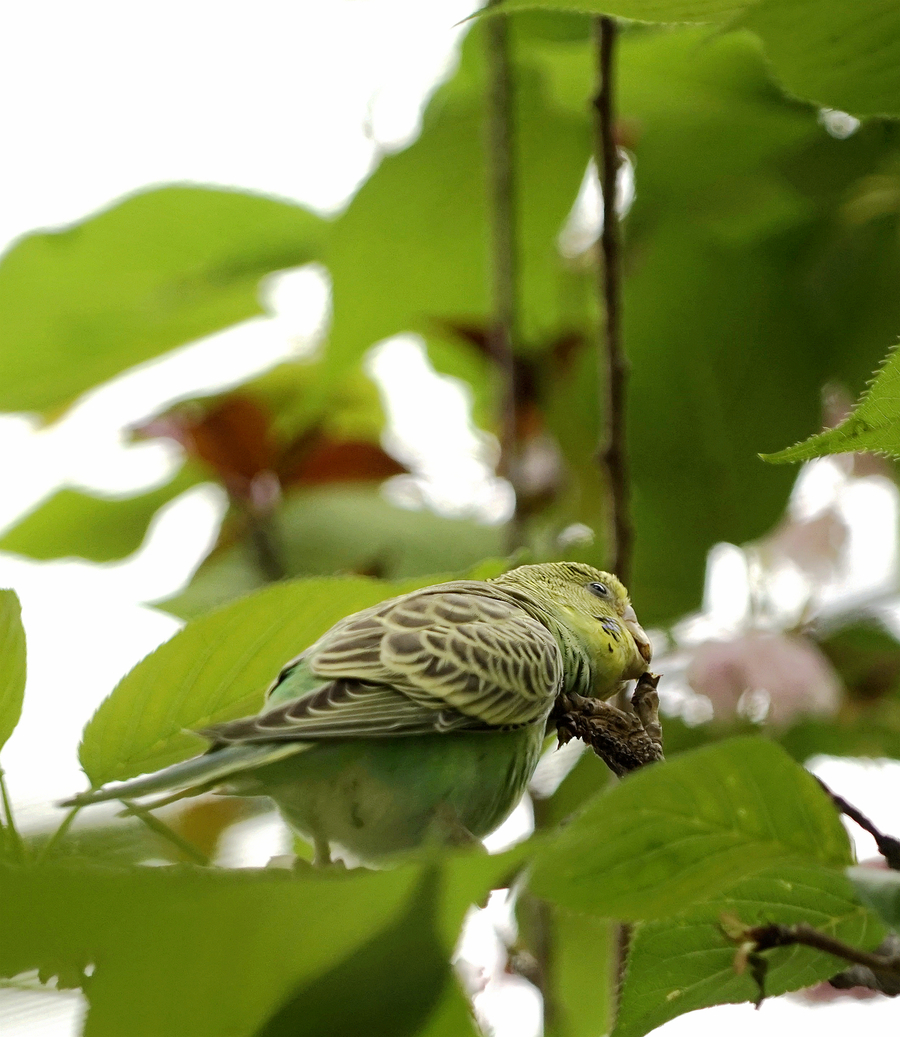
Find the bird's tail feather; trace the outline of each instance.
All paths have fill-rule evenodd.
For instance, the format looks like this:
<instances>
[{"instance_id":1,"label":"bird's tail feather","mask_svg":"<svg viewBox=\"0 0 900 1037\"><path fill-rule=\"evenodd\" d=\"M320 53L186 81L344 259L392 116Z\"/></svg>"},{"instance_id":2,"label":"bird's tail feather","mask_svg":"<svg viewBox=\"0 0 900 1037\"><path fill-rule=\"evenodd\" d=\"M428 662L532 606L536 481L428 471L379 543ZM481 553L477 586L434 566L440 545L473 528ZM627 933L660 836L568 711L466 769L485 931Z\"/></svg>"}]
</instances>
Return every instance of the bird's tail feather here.
<instances>
[{"instance_id":1,"label":"bird's tail feather","mask_svg":"<svg viewBox=\"0 0 900 1037\"><path fill-rule=\"evenodd\" d=\"M121 799L135 799L163 791L188 790L195 786L208 787L241 773L279 760L310 748L310 742L275 743L235 745L176 764L155 773L118 784L82 793L64 802L60 806L82 806L105 801Z\"/></svg>"}]
</instances>

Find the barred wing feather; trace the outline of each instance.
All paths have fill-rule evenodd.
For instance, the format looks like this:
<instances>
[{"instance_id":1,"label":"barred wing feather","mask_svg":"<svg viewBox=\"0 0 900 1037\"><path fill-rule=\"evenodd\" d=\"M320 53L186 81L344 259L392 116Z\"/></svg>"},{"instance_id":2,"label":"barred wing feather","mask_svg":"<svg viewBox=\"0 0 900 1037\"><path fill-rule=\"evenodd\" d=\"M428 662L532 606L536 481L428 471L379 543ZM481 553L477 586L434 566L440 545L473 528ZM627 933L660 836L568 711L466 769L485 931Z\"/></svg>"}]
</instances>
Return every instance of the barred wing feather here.
<instances>
[{"instance_id":1,"label":"barred wing feather","mask_svg":"<svg viewBox=\"0 0 900 1037\"><path fill-rule=\"evenodd\" d=\"M321 677L357 679L390 686L420 704L433 709L451 708L493 726L528 723L547 713L564 676L561 651L549 630L497 590L483 583L460 581L413 593L365 611L340 622L304 654L312 671Z\"/></svg>"},{"instance_id":2,"label":"barred wing feather","mask_svg":"<svg viewBox=\"0 0 900 1037\"><path fill-rule=\"evenodd\" d=\"M519 726L547 715L562 681L564 660L551 632L510 600L505 600L483 583L458 581L393 599L342 620L299 657L286 665L274 689L290 690L290 676L297 668L318 680L316 690L274 706L261 715L220 725L203 732L217 744L365 737L386 737L458 730L483 730Z\"/></svg>"}]
</instances>

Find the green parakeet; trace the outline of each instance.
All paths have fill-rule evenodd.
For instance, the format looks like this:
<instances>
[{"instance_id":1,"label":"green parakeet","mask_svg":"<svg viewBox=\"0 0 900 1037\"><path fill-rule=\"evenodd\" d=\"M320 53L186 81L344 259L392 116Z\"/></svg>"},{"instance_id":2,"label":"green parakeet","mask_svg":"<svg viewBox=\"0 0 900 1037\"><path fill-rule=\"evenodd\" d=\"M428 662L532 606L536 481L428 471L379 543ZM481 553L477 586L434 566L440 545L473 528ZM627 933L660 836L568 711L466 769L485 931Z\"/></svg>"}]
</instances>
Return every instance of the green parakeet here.
<instances>
[{"instance_id":1,"label":"green parakeet","mask_svg":"<svg viewBox=\"0 0 900 1037\"><path fill-rule=\"evenodd\" d=\"M583 564L562 562L522 566L489 581L454 581L417 590L344 618L281 669L259 714L201 731L212 743L206 754L145 777L80 795L69 802L81 805L109 799L131 799L164 791L192 794L215 787L234 794L271 796L292 828L315 844L318 858L327 862L332 847L368 862L433 841L450 842L486 836L510 814L529 782L541 753L550 712L560 692L605 698L645 671L651 655L649 640L638 623L626 591L616 577Z\"/></svg>"}]
</instances>

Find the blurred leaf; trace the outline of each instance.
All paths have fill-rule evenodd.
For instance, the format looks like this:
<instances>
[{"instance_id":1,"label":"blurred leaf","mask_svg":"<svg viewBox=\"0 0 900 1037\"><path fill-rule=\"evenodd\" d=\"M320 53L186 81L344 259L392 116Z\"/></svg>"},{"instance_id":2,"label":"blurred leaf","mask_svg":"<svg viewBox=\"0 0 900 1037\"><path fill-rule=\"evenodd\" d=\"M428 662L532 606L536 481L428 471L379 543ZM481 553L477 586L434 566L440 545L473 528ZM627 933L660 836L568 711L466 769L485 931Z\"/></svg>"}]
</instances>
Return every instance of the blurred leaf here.
<instances>
[{"instance_id":1,"label":"blurred leaf","mask_svg":"<svg viewBox=\"0 0 900 1037\"><path fill-rule=\"evenodd\" d=\"M201 461L236 497L245 498L250 495L250 486L255 476L275 469L277 449L271 432L268 412L251 397L239 391L216 399L206 406L195 403L180 405L163 415L157 417L136 429L136 434L142 438L169 438L180 444L191 457Z\"/></svg>"},{"instance_id":2,"label":"blurred leaf","mask_svg":"<svg viewBox=\"0 0 900 1037\"><path fill-rule=\"evenodd\" d=\"M384 421L376 388L360 371L336 386L324 401L326 408L320 415L308 408L309 397L315 398L315 376L321 376L321 365L289 362L234 391L217 397L181 403L134 429L140 438L167 438L176 442L224 485L233 500L246 504L255 515L267 516L280 498L280 488L341 482L380 481L408 470L383 450L378 441Z\"/></svg>"},{"instance_id":3,"label":"blurred leaf","mask_svg":"<svg viewBox=\"0 0 900 1037\"><path fill-rule=\"evenodd\" d=\"M109 695L86 726L78 757L93 786L127 778L179 762L206 744L190 731L256 711L262 704L265 689L288 659L302 651L340 618L402 592L407 587L378 580L351 577L302 580L273 585L193 621L138 664Z\"/></svg>"},{"instance_id":4,"label":"blurred leaf","mask_svg":"<svg viewBox=\"0 0 900 1037\"><path fill-rule=\"evenodd\" d=\"M3 871L0 875L4 939L0 954L0 969L6 976L32 968L68 964L97 966L87 988L90 1010L86 1032L95 1037L156 1037L160 1034L211 1037L251 1033L296 984L324 974L389 923L413 893L418 876L415 869L327 877L273 872L200 872L183 868L121 870L77 867Z\"/></svg>"},{"instance_id":5,"label":"blurred leaf","mask_svg":"<svg viewBox=\"0 0 900 1037\"><path fill-rule=\"evenodd\" d=\"M851 698L861 702L870 702L900 692L900 642L880 624L872 620L863 620L837 631L819 642L819 646L838 672Z\"/></svg>"},{"instance_id":6,"label":"blurred leaf","mask_svg":"<svg viewBox=\"0 0 900 1037\"><path fill-rule=\"evenodd\" d=\"M460 72L436 93L426 112L421 136L407 149L385 158L334 226L326 261L332 276L334 316L327 357L336 372L353 364L372 343L401 332L420 331L432 339L441 337L439 320L475 318L485 324L490 307L488 194L484 166L484 42L480 26L475 26L463 45ZM538 342L556 332L565 315L559 291L568 274L556 247L556 237L576 197L591 150L587 110L575 114L548 103L538 74L524 55L519 61L515 95L518 262L521 336L524 343Z\"/></svg>"},{"instance_id":7,"label":"blurred leaf","mask_svg":"<svg viewBox=\"0 0 900 1037\"><path fill-rule=\"evenodd\" d=\"M673 0L503 0L497 6L480 12L482 16L499 12L531 11L535 9L551 12L606 14L630 20L650 22L725 22L753 0Z\"/></svg>"},{"instance_id":8,"label":"blurred leaf","mask_svg":"<svg viewBox=\"0 0 900 1037\"><path fill-rule=\"evenodd\" d=\"M31 234L15 244L0 262L0 326L5 337L0 346L0 409L50 411L65 405L82 392L124 370L179 345L263 312L258 296L259 281L269 273L303 264L321 255L326 222L297 205L231 190L173 186L138 193L69 229Z\"/></svg>"},{"instance_id":9,"label":"blurred leaf","mask_svg":"<svg viewBox=\"0 0 900 1037\"><path fill-rule=\"evenodd\" d=\"M398 916L334 968L306 984L289 998L257 1032L257 1037L296 1037L299 1033L327 1034L331 1037L413 1037L433 1012L444 988L450 980L446 951L436 931L435 916L437 909L439 873L428 869Z\"/></svg>"},{"instance_id":10,"label":"blurred leaf","mask_svg":"<svg viewBox=\"0 0 900 1037\"><path fill-rule=\"evenodd\" d=\"M845 756L875 758L885 757L900 759L900 709L880 707L877 711L866 710L856 715L840 716L831 720L806 718L781 734L778 740L792 757L801 763L817 755Z\"/></svg>"},{"instance_id":11,"label":"blurred leaf","mask_svg":"<svg viewBox=\"0 0 900 1037\"><path fill-rule=\"evenodd\" d=\"M463 1030L447 1031L447 1023L460 1019L459 1002L450 998L449 961L465 912L528 855L527 846L502 855L452 854L423 867L413 864L375 873L361 869L348 872L195 869L183 866L125 869L73 863L25 869L0 866L0 975L11 976L33 969L69 975L93 964L94 972L84 983L90 1007L85 1033L93 1037L231 1037L253 1033L301 991L309 1019L290 1032L341 1034L350 1001L374 1027L351 1032L381 1033L387 1011L399 1020L416 1003L423 1017L434 1004L431 1037L462 1037ZM321 995L336 988L339 996L330 1004ZM422 958L407 956L412 946ZM443 985L447 996L435 1003Z\"/></svg>"},{"instance_id":12,"label":"blurred leaf","mask_svg":"<svg viewBox=\"0 0 900 1037\"><path fill-rule=\"evenodd\" d=\"M852 4L841 0L764 0L748 8L738 24L748 26L760 35L776 76L791 93L822 105L859 115L900 115L900 9L894 0L856 0Z\"/></svg>"},{"instance_id":13,"label":"blurred leaf","mask_svg":"<svg viewBox=\"0 0 900 1037\"><path fill-rule=\"evenodd\" d=\"M312 435L299 446L293 458L289 457L284 459L280 473L282 486L312 486L345 482L380 482L389 477L407 472L407 468L388 454L376 443L357 440L334 440L323 434Z\"/></svg>"},{"instance_id":14,"label":"blurred leaf","mask_svg":"<svg viewBox=\"0 0 900 1037\"><path fill-rule=\"evenodd\" d=\"M768 82L758 46L749 35L710 36L707 30L687 29L676 32L625 34L619 56L621 120L633 124L639 188L628 222L625 300L627 348L631 362L628 445L633 466L633 516L638 533L630 589L645 624L669 620L699 605L707 551L717 541L741 542L758 536L776 520L786 501L791 479L774 482L756 460L759 438L785 422L800 428L797 407L805 404L810 421L817 410L818 380L785 324L781 258L759 242L806 216L806 207L775 168L779 156L818 131L810 115L778 98ZM566 457L577 458L578 488L588 494L574 520L602 529L601 494L593 454L600 430L588 355L574 387L559 384L553 430L567 430ZM540 50L556 97L581 107L594 75L590 48L546 45Z\"/></svg>"},{"instance_id":15,"label":"blurred leaf","mask_svg":"<svg viewBox=\"0 0 900 1037\"><path fill-rule=\"evenodd\" d=\"M894 351L889 354L868 390L864 394L851 415L836 427L817 434L802 442L776 453L762 454L764 460L774 463L804 461L831 454L870 450L884 453L900 459L900 367L900 353Z\"/></svg>"},{"instance_id":16,"label":"blurred leaf","mask_svg":"<svg viewBox=\"0 0 900 1037\"><path fill-rule=\"evenodd\" d=\"M22 709L26 676L26 640L21 618L21 607L16 593L11 590L0 590L0 749L4 745L17 725Z\"/></svg>"},{"instance_id":17,"label":"blurred leaf","mask_svg":"<svg viewBox=\"0 0 900 1037\"><path fill-rule=\"evenodd\" d=\"M746 738L727 741L677 757L663 765L639 771L598 797L549 844L537 852L532 883L533 891L566 907L602 916L629 920L650 919L675 912L689 903L714 896L736 879L779 862L802 862L841 866L852 860L848 839L832 803L810 774L794 763L780 747L761 739Z\"/></svg>"},{"instance_id":18,"label":"blurred leaf","mask_svg":"<svg viewBox=\"0 0 900 1037\"><path fill-rule=\"evenodd\" d=\"M418 1037L481 1037L481 1030L476 1026L471 1006L455 978L451 977L445 986L443 994L431 1017L418 1033Z\"/></svg>"},{"instance_id":19,"label":"blurred leaf","mask_svg":"<svg viewBox=\"0 0 900 1037\"><path fill-rule=\"evenodd\" d=\"M565 777L553 794L545 798L532 793L536 829L543 830L567 823L598 793L607 787L612 776L607 766L592 752L585 749L572 769Z\"/></svg>"},{"instance_id":20,"label":"blurred leaf","mask_svg":"<svg viewBox=\"0 0 900 1037\"><path fill-rule=\"evenodd\" d=\"M282 561L288 576L329 574L342 571L372 574L397 579L467 569L486 557L502 555L506 537L503 527L482 525L469 520L444 518L427 510L413 511L393 506L375 489L349 487L316 489L294 494L285 501L275 520L282 548ZM158 605L183 618L194 617L264 585L267 580L244 542L217 549L199 569L186 590Z\"/></svg>"},{"instance_id":21,"label":"blurred leaf","mask_svg":"<svg viewBox=\"0 0 900 1037\"><path fill-rule=\"evenodd\" d=\"M721 931L721 914L733 915L746 925L805 922L841 940L868 950L876 946L884 933L874 916L861 906L845 876L822 869L783 864L757 875L743 879L718 896L677 916L641 924L634 929L617 1025L612 1037L641 1037L670 1019L693 1010L712 1005L756 1000L759 991L748 970L738 976L735 967L736 946ZM797 946L764 952L770 966L765 981L766 996L774 996L827 979L843 968L844 962L806 947Z\"/></svg>"},{"instance_id":22,"label":"blurred leaf","mask_svg":"<svg viewBox=\"0 0 900 1037\"><path fill-rule=\"evenodd\" d=\"M869 867L855 866L847 869L847 874L860 898L868 905L877 912L884 922L893 929L900 931L900 874L896 871L876 869Z\"/></svg>"},{"instance_id":23,"label":"blurred leaf","mask_svg":"<svg viewBox=\"0 0 900 1037\"><path fill-rule=\"evenodd\" d=\"M273 429L279 443L290 443L314 427L334 439L357 439L378 441L385 423L379 392L375 384L360 367L352 368L343 379L330 386L328 398L322 398L316 387L328 377L329 354L327 350L319 360L288 360L243 385L241 391L263 402L270 415Z\"/></svg>"},{"instance_id":24,"label":"blurred leaf","mask_svg":"<svg viewBox=\"0 0 900 1037\"><path fill-rule=\"evenodd\" d=\"M611 1022L611 997L613 978L613 924L609 921L571 912L554 905L548 905L550 960L549 991L552 1007L549 1018L545 1018L544 1034L548 1037L592 1037L609 1033Z\"/></svg>"},{"instance_id":25,"label":"blurred leaf","mask_svg":"<svg viewBox=\"0 0 900 1037\"><path fill-rule=\"evenodd\" d=\"M148 493L128 498L104 498L69 489L61 489L0 538L0 549L42 560L65 557L80 557L96 562L115 561L130 555L141 546L153 517L161 507L200 481L201 476L195 468L186 465L170 482Z\"/></svg>"}]
</instances>

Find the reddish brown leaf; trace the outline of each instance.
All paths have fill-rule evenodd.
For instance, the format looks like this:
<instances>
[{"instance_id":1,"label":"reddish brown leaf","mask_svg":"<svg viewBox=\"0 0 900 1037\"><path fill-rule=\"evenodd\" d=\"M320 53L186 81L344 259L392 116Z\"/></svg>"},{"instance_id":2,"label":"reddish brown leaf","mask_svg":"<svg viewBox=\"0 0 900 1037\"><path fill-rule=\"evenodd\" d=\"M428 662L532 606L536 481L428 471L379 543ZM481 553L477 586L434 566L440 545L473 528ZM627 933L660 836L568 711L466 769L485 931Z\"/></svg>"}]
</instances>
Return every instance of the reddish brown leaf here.
<instances>
[{"instance_id":1,"label":"reddish brown leaf","mask_svg":"<svg viewBox=\"0 0 900 1037\"><path fill-rule=\"evenodd\" d=\"M178 441L192 457L202 460L213 470L232 496L238 499L250 499L254 482L263 473L271 471L276 463L275 448L267 412L252 398L235 394L216 401L205 411L196 404L175 409L135 430L141 436L164 436Z\"/></svg>"},{"instance_id":2,"label":"reddish brown leaf","mask_svg":"<svg viewBox=\"0 0 900 1037\"><path fill-rule=\"evenodd\" d=\"M365 441L336 441L323 434L318 434L313 437L306 437L282 457L279 467L279 474L283 486L316 485L339 482L358 481L379 481L408 470L376 444Z\"/></svg>"}]
</instances>

